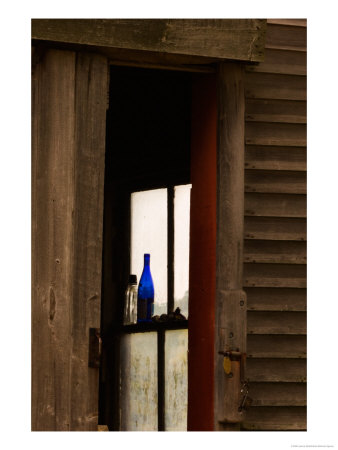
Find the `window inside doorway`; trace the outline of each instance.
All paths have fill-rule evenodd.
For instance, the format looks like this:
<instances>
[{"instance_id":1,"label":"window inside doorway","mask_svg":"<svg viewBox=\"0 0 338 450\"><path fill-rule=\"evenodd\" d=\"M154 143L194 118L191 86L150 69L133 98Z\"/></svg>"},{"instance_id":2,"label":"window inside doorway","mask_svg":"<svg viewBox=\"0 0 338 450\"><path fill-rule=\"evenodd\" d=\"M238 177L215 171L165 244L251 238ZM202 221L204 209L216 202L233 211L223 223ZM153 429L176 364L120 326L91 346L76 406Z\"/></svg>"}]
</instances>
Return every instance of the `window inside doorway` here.
<instances>
[{"instance_id":1,"label":"window inside doorway","mask_svg":"<svg viewBox=\"0 0 338 450\"><path fill-rule=\"evenodd\" d=\"M189 242L190 196L191 184L131 193L131 273L136 274L139 281L143 268L143 255L148 252L151 256L151 271L155 287L154 314L153 324L146 326L133 325L125 327L121 342L120 380L121 430L136 431L156 431L161 428L167 431L187 431L187 379L188 333L187 326L189 279ZM176 315L171 314L176 310Z\"/></svg>"},{"instance_id":2,"label":"window inside doorway","mask_svg":"<svg viewBox=\"0 0 338 450\"><path fill-rule=\"evenodd\" d=\"M189 271L189 237L190 215L190 198L191 184L131 193L131 258L130 273L136 274L139 281L143 270L143 255L148 252L151 256L151 271L155 286L154 315L159 315L171 312L178 308L184 316L188 317ZM172 286L167 286L169 277ZM168 210L173 211L172 219ZM168 223L168 219L173 221L173 225ZM168 269L173 272L168 276Z\"/></svg>"},{"instance_id":3,"label":"window inside doorway","mask_svg":"<svg viewBox=\"0 0 338 450\"><path fill-rule=\"evenodd\" d=\"M110 98L107 116L107 139L105 189L105 228L102 320L101 325L106 344L103 356L104 363L100 376L100 422L108 424L110 430L153 430L182 431L187 430L187 373L189 264L190 178L191 73L118 67L112 67L110 77ZM123 297L129 274L136 274L138 283L142 274L144 253L151 253L150 265L155 287L155 303L154 314L159 318L180 308L181 320L162 320L147 324L123 325Z\"/></svg>"}]
</instances>

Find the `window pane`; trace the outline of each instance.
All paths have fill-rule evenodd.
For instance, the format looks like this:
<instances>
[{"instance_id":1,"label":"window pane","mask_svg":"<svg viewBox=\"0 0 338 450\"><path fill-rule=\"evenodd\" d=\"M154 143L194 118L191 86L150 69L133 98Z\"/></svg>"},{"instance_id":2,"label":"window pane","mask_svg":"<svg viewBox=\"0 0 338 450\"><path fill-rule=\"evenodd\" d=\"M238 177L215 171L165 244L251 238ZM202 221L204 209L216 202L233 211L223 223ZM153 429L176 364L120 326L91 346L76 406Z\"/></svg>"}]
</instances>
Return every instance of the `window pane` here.
<instances>
[{"instance_id":1,"label":"window pane","mask_svg":"<svg viewBox=\"0 0 338 450\"><path fill-rule=\"evenodd\" d=\"M157 335L154 331L149 333L140 333L124 335L121 340L121 362L120 385L121 431L157 431L158 427L158 409L157 404L158 400L157 377Z\"/></svg>"},{"instance_id":2,"label":"window pane","mask_svg":"<svg viewBox=\"0 0 338 450\"><path fill-rule=\"evenodd\" d=\"M165 427L166 431L187 431L187 362L188 340L188 330L183 330L175 330L167 331L165 335Z\"/></svg>"},{"instance_id":3,"label":"window pane","mask_svg":"<svg viewBox=\"0 0 338 450\"><path fill-rule=\"evenodd\" d=\"M175 306L180 308L182 314L188 317L188 305L189 283L189 258L190 224L190 201L191 183L188 185L175 186L174 209L174 227L175 231L174 242L174 298Z\"/></svg>"},{"instance_id":4,"label":"window pane","mask_svg":"<svg viewBox=\"0 0 338 450\"><path fill-rule=\"evenodd\" d=\"M154 314L161 314L167 312L167 189L158 189L154 190L131 193L131 273L136 274L139 282L142 273L144 260L142 256L146 253L150 253L150 268L154 284L155 295L154 302Z\"/></svg>"}]
</instances>

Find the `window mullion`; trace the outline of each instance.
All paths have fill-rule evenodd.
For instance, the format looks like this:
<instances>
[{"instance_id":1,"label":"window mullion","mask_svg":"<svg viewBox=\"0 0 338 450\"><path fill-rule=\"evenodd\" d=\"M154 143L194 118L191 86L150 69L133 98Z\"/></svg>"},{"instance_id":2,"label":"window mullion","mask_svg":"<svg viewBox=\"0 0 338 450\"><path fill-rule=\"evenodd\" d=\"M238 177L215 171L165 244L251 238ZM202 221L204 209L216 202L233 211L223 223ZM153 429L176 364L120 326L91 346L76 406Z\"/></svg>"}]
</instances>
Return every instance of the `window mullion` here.
<instances>
[{"instance_id":1,"label":"window mullion","mask_svg":"<svg viewBox=\"0 0 338 450\"><path fill-rule=\"evenodd\" d=\"M167 296L168 300L167 310L168 314L174 311L174 186L169 186L167 190L168 194L168 215L167 213L168 221L168 231L167 238L168 242L167 246L168 262L168 292Z\"/></svg>"},{"instance_id":2,"label":"window mullion","mask_svg":"<svg viewBox=\"0 0 338 450\"><path fill-rule=\"evenodd\" d=\"M167 205L168 210L167 215L168 226L167 241L168 269L167 274L168 278L167 305L167 313L174 312L174 186L168 186L167 191L168 200ZM165 330L163 329L157 331L158 355L158 431L165 431Z\"/></svg>"}]
</instances>

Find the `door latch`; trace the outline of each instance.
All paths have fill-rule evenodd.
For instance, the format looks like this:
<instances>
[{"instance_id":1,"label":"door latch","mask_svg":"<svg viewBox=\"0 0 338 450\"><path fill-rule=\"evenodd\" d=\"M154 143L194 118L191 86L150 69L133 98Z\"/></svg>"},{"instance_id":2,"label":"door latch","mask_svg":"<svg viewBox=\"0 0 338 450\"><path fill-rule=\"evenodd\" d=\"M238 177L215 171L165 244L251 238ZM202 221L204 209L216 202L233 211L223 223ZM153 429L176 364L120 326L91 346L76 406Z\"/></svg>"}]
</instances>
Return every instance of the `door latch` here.
<instances>
[{"instance_id":1,"label":"door latch","mask_svg":"<svg viewBox=\"0 0 338 450\"><path fill-rule=\"evenodd\" d=\"M223 356L223 367L227 380L228 378L227 384L232 394L227 394L225 402L226 416L226 422L230 422L235 423L243 420L243 413L249 408L252 403L252 400L249 396L249 385L248 380L245 379L245 371L246 353L240 352L237 348L236 351L226 350L228 351L219 351L218 353Z\"/></svg>"}]
</instances>

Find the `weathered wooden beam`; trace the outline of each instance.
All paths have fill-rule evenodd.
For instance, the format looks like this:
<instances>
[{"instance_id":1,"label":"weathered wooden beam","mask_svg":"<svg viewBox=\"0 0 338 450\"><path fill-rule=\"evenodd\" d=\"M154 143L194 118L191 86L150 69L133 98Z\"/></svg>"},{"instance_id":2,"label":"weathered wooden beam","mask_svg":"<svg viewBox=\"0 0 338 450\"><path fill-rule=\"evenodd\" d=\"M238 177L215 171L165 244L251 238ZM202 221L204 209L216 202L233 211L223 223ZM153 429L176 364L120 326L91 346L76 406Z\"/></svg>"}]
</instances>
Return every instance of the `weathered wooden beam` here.
<instances>
[{"instance_id":1,"label":"weathered wooden beam","mask_svg":"<svg viewBox=\"0 0 338 450\"><path fill-rule=\"evenodd\" d=\"M260 19L32 19L32 39L114 48L198 56L213 58L258 62L263 60L265 40L266 20Z\"/></svg>"},{"instance_id":2,"label":"weathered wooden beam","mask_svg":"<svg viewBox=\"0 0 338 450\"><path fill-rule=\"evenodd\" d=\"M75 146L74 175L75 193L73 219L74 247L73 262L72 337L73 342L72 353L71 383L72 387L70 400L71 414L71 430L81 431L96 431L98 423L98 399L99 374L97 369L88 367L89 341L89 332L91 327L100 328L101 294L102 237L103 229L103 200L105 153L108 67L106 58L100 55L82 52L78 52L76 62L75 95Z\"/></svg>"},{"instance_id":3,"label":"weathered wooden beam","mask_svg":"<svg viewBox=\"0 0 338 450\"><path fill-rule=\"evenodd\" d=\"M68 405L71 394L71 385L69 377L71 365L70 349L72 345L70 324L71 318L72 277L73 275L71 250L73 246L72 217L74 195L73 170L75 112L74 101L75 53L54 52L45 54L33 68L32 87L32 403L32 431L70 431L70 412Z\"/></svg>"},{"instance_id":4,"label":"weathered wooden beam","mask_svg":"<svg viewBox=\"0 0 338 450\"><path fill-rule=\"evenodd\" d=\"M229 64L223 63L219 65L218 80L218 142L217 229L216 284L216 318L215 341L215 430L231 430L238 429L238 423L243 420L243 413L238 412L241 385L240 374L240 368L238 362L232 362L231 375L226 375L223 366L223 356L218 353L222 351L238 351L242 353L246 353L246 295L242 289L244 216L244 96L243 69L241 65L233 63Z\"/></svg>"},{"instance_id":5,"label":"weathered wooden beam","mask_svg":"<svg viewBox=\"0 0 338 450\"><path fill-rule=\"evenodd\" d=\"M107 60L100 55L86 54L57 50L49 50L41 54L35 52L33 69L32 92L32 429L43 431L97 430L98 417L98 369L88 367L89 329L100 327L100 308L102 241L103 192L107 79Z\"/></svg>"}]
</instances>

